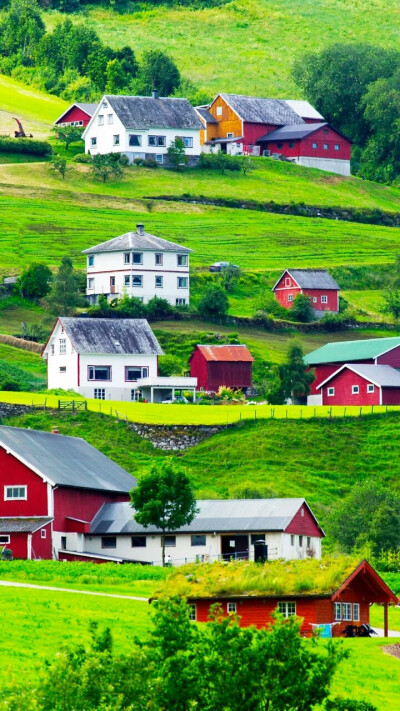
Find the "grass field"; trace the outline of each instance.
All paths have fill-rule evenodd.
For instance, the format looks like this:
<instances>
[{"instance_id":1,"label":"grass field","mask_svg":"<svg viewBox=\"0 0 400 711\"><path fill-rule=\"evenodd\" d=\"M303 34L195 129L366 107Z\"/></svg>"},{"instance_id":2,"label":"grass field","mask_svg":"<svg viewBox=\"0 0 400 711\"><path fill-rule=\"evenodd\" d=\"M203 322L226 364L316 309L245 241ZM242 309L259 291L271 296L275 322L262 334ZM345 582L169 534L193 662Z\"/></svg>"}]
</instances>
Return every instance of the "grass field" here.
<instances>
[{"instance_id":1,"label":"grass field","mask_svg":"<svg viewBox=\"0 0 400 711\"><path fill-rule=\"evenodd\" d=\"M17 125L13 118L15 116L20 119L27 134L32 133L35 138L44 138L48 136L50 126L67 107L68 103L57 97L46 94L3 75L0 75L0 134L9 134L13 136Z\"/></svg>"}]
</instances>

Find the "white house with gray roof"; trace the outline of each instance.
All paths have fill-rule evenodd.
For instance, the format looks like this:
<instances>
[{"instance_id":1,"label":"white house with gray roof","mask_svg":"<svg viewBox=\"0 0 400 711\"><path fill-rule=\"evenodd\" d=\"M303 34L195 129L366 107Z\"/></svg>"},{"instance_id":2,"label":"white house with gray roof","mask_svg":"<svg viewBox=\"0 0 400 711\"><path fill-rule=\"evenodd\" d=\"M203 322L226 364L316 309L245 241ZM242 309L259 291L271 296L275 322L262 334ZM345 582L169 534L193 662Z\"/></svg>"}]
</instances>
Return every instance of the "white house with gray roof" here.
<instances>
[{"instance_id":1,"label":"white house with gray roof","mask_svg":"<svg viewBox=\"0 0 400 711\"><path fill-rule=\"evenodd\" d=\"M101 100L83 134L85 145L85 152L92 155L118 152L127 156L130 162L136 159L154 159L159 165L168 164L168 148L176 138L182 138L189 164L196 164L200 151L200 132L202 125L195 111L187 99L181 98L159 98L156 91L151 97L105 95Z\"/></svg>"},{"instance_id":2,"label":"white house with gray roof","mask_svg":"<svg viewBox=\"0 0 400 711\"><path fill-rule=\"evenodd\" d=\"M145 232L143 224L138 224L135 232L129 232L82 251L87 257L87 297L94 304L101 293L111 299L120 297L124 294L138 298L145 303L156 296L165 299L173 306L189 304L189 256L192 250L186 247Z\"/></svg>"},{"instance_id":3,"label":"white house with gray roof","mask_svg":"<svg viewBox=\"0 0 400 711\"><path fill-rule=\"evenodd\" d=\"M185 391L191 391L194 400L197 378L179 377L158 377L158 357L164 353L147 321L143 319L108 319L59 317L41 355L47 362L48 389L72 390L88 398L116 401L124 401L144 399L150 402L160 402L174 399L176 394Z\"/></svg>"}]
</instances>

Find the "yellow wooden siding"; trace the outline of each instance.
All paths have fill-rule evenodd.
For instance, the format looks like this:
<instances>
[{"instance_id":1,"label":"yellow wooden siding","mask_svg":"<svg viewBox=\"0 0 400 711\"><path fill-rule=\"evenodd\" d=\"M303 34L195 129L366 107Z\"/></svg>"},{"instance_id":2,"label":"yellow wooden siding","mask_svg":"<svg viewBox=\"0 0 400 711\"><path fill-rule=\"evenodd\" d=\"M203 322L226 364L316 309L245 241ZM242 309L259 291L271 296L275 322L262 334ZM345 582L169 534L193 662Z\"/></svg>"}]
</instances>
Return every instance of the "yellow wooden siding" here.
<instances>
[{"instance_id":1,"label":"yellow wooden siding","mask_svg":"<svg viewBox=\"0 0 400 711\"><path fill-rule=\"evenodd\" d=\"M207 137L209 141L212 138L226 138L228 133L232 133L234 137L238 137L242 135L242 124L241 120L238 116L228 105L223 98L219 96L210 107L209 111L218 122L218 124L208 124L207 129ZM218 116L217 111L218 106L222 108L222 113Z\"/></svg>"}]
</instances>

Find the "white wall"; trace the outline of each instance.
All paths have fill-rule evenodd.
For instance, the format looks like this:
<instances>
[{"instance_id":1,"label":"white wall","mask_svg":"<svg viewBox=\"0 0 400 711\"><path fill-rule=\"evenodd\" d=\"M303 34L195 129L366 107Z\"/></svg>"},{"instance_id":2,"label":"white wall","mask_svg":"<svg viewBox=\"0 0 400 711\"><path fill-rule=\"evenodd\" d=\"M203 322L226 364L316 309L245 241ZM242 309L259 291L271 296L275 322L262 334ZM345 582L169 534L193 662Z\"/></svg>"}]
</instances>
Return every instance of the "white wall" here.
<instances>
[{"instance_id":1,"label":"white wall","mask_svg":"<svg viewBox=\"0 0 400 711\"><path fill-rule=\"evenodd\" d=\"M131 391L138 381L132 382L125 382L125 366L140 366L149 368L149 377L157 377L157 368L158 356L146 354L135 355L119 354L107 354L97 355L83 354L80 358L80 385L78 390L84 397L93 398L95 389L105 388L105 400L120 400L127 401L131 400ZM111 381L90 381L88 378L88 366L97 366L95 365L107 366L111 366Z\"/></svg>"},{"instance_id":2,"label":"white wall","mask_svg":"<svg viewBox=\"0 0 400 711\"><path fill-rule=\"evenodd\" d=\"M61 388L66 390L70 389L78 391L78 362L79 358L72 345L66 333L62 333L62 328L59 321L46 347L47 361L48 385L49 389ZM66 354L60 354L60 340L66 340ZM54 346L54 355L52 355L52 350L51 346ZM60 371L61 368L66 368L65 372Z\"/></svg>"},{"instance_id":3,"label":"white wall","mask_svg":"<svg viewBox=\"0 0 400 711\"><path fill-rule=\"evenodd\" d=\"M322 404L322 394L316 394L312 395L308 395L307 398L307 405L312 406L321 406Z\"/></svg>"},{"instance_id":4,"label":"white wall","mask_svg":"<svg viewBox=\"0 0 400 711\"><path fill-rule=\"evenodd\" d=\"M141 298L145 304L155 296L168 300L172 305L176 306L176 299L181 298L185 299L185 303L189 304L189 254L181 252L157 251L163 255L163 265L155 265L155 251L146 251L140 250L142 254L142 264L124 264L124 251L96 253L91 255L87 255L87 296L95 296L101 294L110 294L110 277L115 277L115 292L110 298L120 297L125 292L131 297ZM132 275L142 276L142 287L132 287ZM187 288L178 288L178 277L187 277ZM178 258L180 254L187 256L187 266L178 266ZM155 286L155 276L163 276L163 288ZM125 286L125 276L130 276L130 286ZM89 266L89 256L93 257L93 266ZM89 279L94 279L94 284L89 288Z\"/></svg>"},{"instance_id":5,"label":"white wall","mask_svg":"<svg viewBox=\"0 0 400 711\"><path fill-rule=\"evenodd\" d=\"M342 175L347 177L350 176L350 161L346 160L332 159L302 156L290 160L306 167L311 167L330 172Z\"/></svg>"}]
</instances>

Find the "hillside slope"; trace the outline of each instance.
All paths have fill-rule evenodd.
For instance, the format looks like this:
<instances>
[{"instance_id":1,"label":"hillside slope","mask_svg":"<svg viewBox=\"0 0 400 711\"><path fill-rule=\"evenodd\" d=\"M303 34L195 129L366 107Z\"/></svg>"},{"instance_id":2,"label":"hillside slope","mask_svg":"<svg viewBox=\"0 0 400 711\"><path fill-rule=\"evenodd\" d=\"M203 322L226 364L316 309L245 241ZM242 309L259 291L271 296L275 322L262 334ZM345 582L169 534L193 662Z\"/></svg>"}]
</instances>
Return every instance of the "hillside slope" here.
<instances>
[{"instance_id":1,"label":"hillside slope","mask_svg":"<svg viewBox=\"0 0 400 711\"><path fill-rule=\"evenodd\" d=\"M32 133L35 138L47 138L49 131L49 127L68 105L64 100L39 91L33 87L29 87L9 77L0 74L0 135L13 135L17 125L13 118L15 116L22 121L26 133Z\"/></svg>"}]
</instances>

